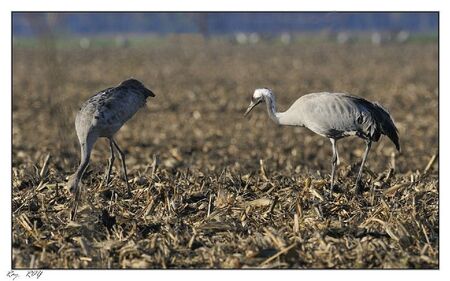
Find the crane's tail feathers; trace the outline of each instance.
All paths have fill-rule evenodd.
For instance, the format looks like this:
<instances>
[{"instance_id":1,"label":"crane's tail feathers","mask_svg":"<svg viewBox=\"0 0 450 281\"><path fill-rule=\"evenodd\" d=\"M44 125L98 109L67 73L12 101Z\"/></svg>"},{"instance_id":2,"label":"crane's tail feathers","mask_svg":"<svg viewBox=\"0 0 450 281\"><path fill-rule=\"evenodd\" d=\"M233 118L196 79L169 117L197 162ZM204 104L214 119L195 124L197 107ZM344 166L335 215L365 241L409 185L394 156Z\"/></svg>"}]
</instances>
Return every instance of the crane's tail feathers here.
<instances>
[{"instance_id":1,"label":"crane's tail feathers","mask_svg":"<svg viewBox=\"0 0 450 281\"><path fill-rule=\"evenodd\" d=\"M388 136L391 141L393 142L396 147L397 151L401 151L400 143L399 141L398 130L396 127L393 119L387 110L377 103L373 103L376 109L375 119L376 118L378 122L381 126L382 133Z\"/></svg>"}]
</instances>

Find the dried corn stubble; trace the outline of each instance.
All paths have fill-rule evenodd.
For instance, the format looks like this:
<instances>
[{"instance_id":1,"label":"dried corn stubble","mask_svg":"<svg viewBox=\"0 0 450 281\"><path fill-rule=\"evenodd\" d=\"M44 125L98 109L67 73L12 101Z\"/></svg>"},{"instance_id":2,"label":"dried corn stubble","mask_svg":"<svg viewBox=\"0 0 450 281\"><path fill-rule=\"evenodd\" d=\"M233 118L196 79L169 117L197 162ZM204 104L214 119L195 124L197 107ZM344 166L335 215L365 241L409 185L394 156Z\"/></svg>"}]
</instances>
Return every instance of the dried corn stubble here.
<instances>
[{"instance_id":1,"label":"dried corn stubble","mask_svg":"<svg viewBox=\"0 0 450 281\"><path fill-rule=\"evenodd\" d=\"M39 49L19 48L14 50L13 161L13 257L13 268L256 268L437 268L439 251L437 131L437 45L433 43L415 43L374 47L362 44L345 45L299 43L282 47L264 43L248 47L212 41L207 44L178 44L163 48L156 47L78 51L58 49L58 56L66 63L60 66L61 77L57 98L50 89L48 79L38 66L42 65L43 51ZM275 89L281 110L300 95L319 90L344 91L382 102L394 116L399 128L403 153L392 158L394 148L385 140L381 140L370 153L364 178L368 190L360 198L353 195L355 169L349 163L359 165L361 144L358 140L342 140L339 144L341 163L337 171L337 190L332 199L327 197L331 152L327 140L302 129L277 127L271 123L263 109L254 111L250 119L243 119L242 115L253 89L260 86L269 86ZM117 138L127 154L133 197L126 200L120 196L125 187L118 166L114 166L110 189L103 190L102 183L108 150L107 141L100 141L95 147L91 163L83 181L83 195L78 220L72 224L67 221L71 195L64 187L67 175L73 172L78 162L78 149L72 117L79 104L92 93L131 75L149 84L158 96L122 129ZM35 126L38 124L58 124L54 126Z\"/></svg>"}]
</instances>

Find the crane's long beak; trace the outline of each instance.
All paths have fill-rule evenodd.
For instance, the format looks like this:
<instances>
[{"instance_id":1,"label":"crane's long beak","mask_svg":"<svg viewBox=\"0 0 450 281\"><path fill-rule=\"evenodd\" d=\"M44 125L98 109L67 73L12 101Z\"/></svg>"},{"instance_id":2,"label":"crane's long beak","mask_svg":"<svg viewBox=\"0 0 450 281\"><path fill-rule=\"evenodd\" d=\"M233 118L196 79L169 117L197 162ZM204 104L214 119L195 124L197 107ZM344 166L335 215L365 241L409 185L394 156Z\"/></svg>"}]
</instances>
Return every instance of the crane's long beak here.
<instances>
[{"instance_id":1,"label":"crane's long beak","mask_svg":"<svg viewBox=\"0 0 450 281\"><path fill-rule=\"evenodd\" d=\"M258 105L261 101L256 102L256 103L252 101L248 107L245 113L244 112L244 117L248 115L253 108Z\"/></svg>"},{"instance_id":2,"label":"crane's long beak","mask_svg":"<svg viewBox=\"0 0 450 281\"><path fill-rule=\"evenodd\" d=\"M146 88L145 89L146 95L151 97L155 97L155 94L150 90Z\"/></svg>"}]
</instances>

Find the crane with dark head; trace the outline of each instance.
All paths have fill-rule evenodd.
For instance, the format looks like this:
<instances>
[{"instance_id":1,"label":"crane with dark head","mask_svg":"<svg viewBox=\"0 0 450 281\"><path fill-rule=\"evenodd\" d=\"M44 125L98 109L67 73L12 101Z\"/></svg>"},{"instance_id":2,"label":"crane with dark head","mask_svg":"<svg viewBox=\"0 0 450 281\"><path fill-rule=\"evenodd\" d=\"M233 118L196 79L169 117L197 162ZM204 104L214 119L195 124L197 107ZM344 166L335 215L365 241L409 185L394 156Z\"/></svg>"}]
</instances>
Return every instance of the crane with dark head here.
<instances>
[{"instance_id":1,"label":"crane with dark head","mask_svg":"<svg viewBox=\"0 0 450 281\"><path fill-rule=\"evenodd\" d=\"M146 98L155 96L153 92L148 89L139 81L135 79L129 79L124 81L115 87L108 88L99 92L87 100L81 107L76 116L75 123L76 131L80 145L81 153L81 159L79 167L76 171L69 179L68 186L75 196L71 214L72 221L76 214L78 203L80 199L80 182L85 170L88 165L92 149L98 138L103 137L108 138L111 154L105 177L104 184L109 184L113 163L115 159L114 148L118 151L122 164L123 172L127 187L128 195L131 195L131 190L129 185L125 161L125 155L119 147L114 138L115 133L142 107L146 104Z\"/></svg>"}]
</instances>

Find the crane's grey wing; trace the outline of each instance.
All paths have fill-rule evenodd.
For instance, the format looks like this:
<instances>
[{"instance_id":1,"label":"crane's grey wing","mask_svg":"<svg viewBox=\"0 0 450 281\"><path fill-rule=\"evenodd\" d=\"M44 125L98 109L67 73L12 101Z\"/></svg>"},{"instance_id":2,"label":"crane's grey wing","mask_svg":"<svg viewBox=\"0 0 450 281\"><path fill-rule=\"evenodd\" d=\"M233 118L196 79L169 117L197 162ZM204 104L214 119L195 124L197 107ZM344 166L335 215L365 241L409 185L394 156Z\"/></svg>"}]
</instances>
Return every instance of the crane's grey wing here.
<instances>
[{"instance_id":1,"label":"crane's grey wing","mask_svg":"<svg viewBox=\"0 0 450 281\"><path fill-rule=\"evenodd\" d=\"M351 100L337 95L326 93L314 93L303 96L296 101L286 112L289 115L297 115L302 124L311 130L320 135L330 138L335 138L337 139L345 136L357 134L361 126L356 120L355 115L366 117L370 114L362 108L357 108Z\"/></svg>"},{"instance_id":2,"label":"crane's grey wing","mask_svg":"<svg viewBox=\"0 0 450 281\"><path fill-rule=\"evenodd\" d=\"M299 116L302 124L318 134L331 138L341 138L350 135L357 135L377 141L382 133L387 135L394 143L398 149L400 149L397 130L392 119L387 111L377 104L373 103L361 98L339 93L326 93L324 92L305 95L298 99L286 112L292 112Z\"/></svg>"},{"instance_id":3,"label":"crane's grey wing","mask_svg":"<svg viewBox=\"0 0 450 281\"><path fill-rule=\"evenodd\" d=\"M77 119L83 120L84 123L88 123L99 132L100 136L111 136L128 120L136 113L139 108L145 105L145 96L135 92L134 90L121 87L117 87L115 88L109 88L100 92L93 96L84 103L77 117Z\"/></svg>"},{"instance_id":4,"label":"crane's grey wing","mask_svg":"<svg viewBox=\"0 0 450 281\"><path fill-rule=\"evenodd\" d=\"M88 133L92 130L94 117L97 111L99 102L100 100L104 99L104 95L108 93L112 88L108 88L101 91L92 96L86 101L82 105L76 116L75 122L76 130L80 142L85 139Z\"/></svg>"}]
</instances>

